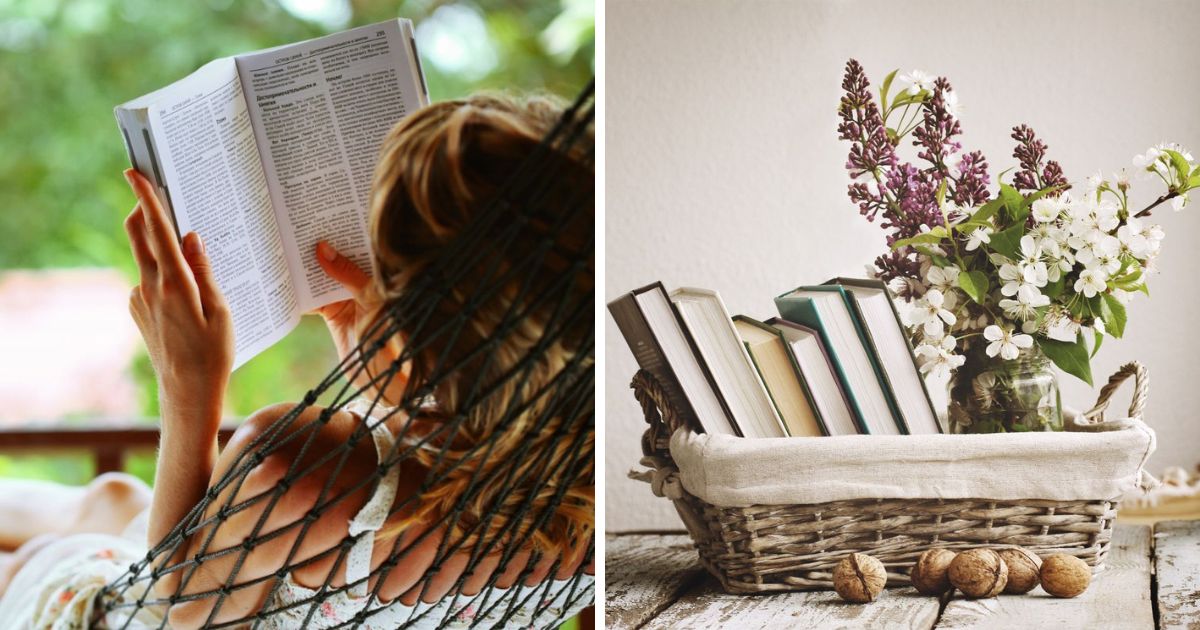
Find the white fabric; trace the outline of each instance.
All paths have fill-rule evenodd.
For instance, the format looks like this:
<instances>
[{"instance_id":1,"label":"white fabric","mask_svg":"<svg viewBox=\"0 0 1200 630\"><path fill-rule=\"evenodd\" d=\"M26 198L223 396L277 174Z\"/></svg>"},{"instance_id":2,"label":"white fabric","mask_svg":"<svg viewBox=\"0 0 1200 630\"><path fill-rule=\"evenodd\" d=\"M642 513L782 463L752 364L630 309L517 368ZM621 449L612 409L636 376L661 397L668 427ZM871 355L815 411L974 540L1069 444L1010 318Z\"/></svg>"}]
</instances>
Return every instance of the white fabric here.
<instances>
[{"instance_id":1,"label":"white fabric","mask_svg":"<svg viewBox=\"0 0 1200 630\"><path fill-rule=\"evenodd\" d=\"M400 467L397 463L391 467L380 481L373 495L349 523L348 530L349 535L356 536L363 534L354 544L347 555L346 574L346 582L352 585L349 593L355 597L365 597L368 591L368 579L371 569L371 561L375 532L381 529L389 515L396 496L400 478ZM394 456L393 449L395 439L383 422L372 419L375 424L371 431L378 458L382 463L384 458L390 455Z\"/></svg>"},{"instance_id":2,"label":"white fabric","mask_svg":"<svg viewBox=\"0 0 1200 630\"><path fill-rule=\"evenodd\" d=\"M681 429L673 435L669 446L682 486L692 495L720 507L743 507L759 504L805 504L857 499L897 499L901 498L1095 500L1114 499L1143 481L1143 465L1155 447L1154 431L1138 419L1126 430L1092 433L1050 432L971 435L852 436L747 439L724 435L697 434Z\"/></svg>"}]
</instances>

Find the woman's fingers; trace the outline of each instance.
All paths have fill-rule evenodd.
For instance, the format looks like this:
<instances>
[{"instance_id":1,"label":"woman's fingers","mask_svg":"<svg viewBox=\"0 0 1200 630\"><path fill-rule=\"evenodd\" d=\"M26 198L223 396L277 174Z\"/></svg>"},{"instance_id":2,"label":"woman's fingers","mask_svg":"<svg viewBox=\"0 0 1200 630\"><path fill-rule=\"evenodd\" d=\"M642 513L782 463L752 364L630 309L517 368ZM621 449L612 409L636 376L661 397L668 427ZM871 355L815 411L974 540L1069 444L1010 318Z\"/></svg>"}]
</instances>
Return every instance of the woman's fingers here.
<instances>
[{"instance_id":1,"label":"woman's fingers","mask_svg":"<svg viewBox=\"0 0 1200 630\"><path fill-rule=\"evenodd\" d=\"M144 282L153 277L157 270L157 264L147 241L144 211L139 203L125 221L124 225L130 242L131 249L141 277Z\"/></svg>"},{"instance_id":2,"label":"woman's fingers","mask_svg":"<svg viewBox=\"0 0 1200 630\"><path fill-rule=\"evenodd\" d=\"M317 260L324 271L332 278L351 291L357 298L370 282L370 276L355 264L352 260L341 254L330 244L323 240L317 243Z\"/></svg>"},{"instance_id":3,"label":"woman's fingers","mask_svg":"<svg viewBox=\"0 0 1200 630\"><path fill-rule=\"evenodd\" d=\"M189 232L183 239L184 256L191 271L197 287L203 312L206 317L211 317L215 314L224 312L226 308L224 297L213 273L211 262L206 252L201 237L195 232Z\"/></svg>"},{"instance_id":4,"label":"woman's fingers","mask_svg":"<svg viewBox=\"0 0 1200 630\"><path fill-rule=\"evenodd\" d=\"M124 173L143 210L146 239L157 263L159 270L165 275L173 277L184 275L185 263L177 241L175 231L150 182L134 169L127 169Z\"/></svg>"}]
</instances>

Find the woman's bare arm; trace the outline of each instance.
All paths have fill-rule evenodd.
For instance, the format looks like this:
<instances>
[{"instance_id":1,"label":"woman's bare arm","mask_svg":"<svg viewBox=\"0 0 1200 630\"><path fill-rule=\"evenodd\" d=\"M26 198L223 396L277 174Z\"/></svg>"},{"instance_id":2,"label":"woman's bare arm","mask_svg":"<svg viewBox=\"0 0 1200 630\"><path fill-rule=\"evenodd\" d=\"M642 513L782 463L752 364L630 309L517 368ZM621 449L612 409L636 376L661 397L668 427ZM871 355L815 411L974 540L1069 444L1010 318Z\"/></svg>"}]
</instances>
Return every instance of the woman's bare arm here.
<instances>
[{"instance_id":1,"label":"woman's bare arm","mask_svg":"<svg viewBox=\"0 0 1200 630\"><path fill-rule=\"evenodd\" d=\"M152 547L163 540L205 493L217 458L217 437L225 389L229 379L234 355L232 320L199 236L190 232L179 246L174 230L149 181L132 169L124 173L139 202L124 223L141 279L130 295L130 311L146 344L156 375L159 393L162 428L154 495L148 527L148 542ZM179 558L163 559L171 563Z\"/></svg>"}]
</instances>

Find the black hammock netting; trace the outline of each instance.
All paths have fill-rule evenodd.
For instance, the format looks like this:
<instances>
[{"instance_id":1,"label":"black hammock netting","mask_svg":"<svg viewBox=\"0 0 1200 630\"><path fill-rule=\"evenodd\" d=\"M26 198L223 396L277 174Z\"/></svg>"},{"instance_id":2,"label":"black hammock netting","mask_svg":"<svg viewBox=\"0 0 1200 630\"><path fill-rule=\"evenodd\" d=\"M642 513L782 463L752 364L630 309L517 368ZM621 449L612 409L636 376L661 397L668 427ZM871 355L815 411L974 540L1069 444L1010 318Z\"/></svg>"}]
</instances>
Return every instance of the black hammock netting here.
<instances>
[{"instance_id":1,"label":"black hammock netting","mask_svg":"<svg viewBox=\"0 0 1200 630\"><path fill-rule=\"evenodd\" d=\"M564 554L544 554L533 541L569 498L569 480L584 478L594 488L594 183L583 188L563 175L566 168L593 167L594 88L589 85L542 141L516 168L483 212L450 243L359 337L364 341L297 404L240 451L236 461L170 533L99 595L97 611L114 628L141 627L133 620L143 608L158 611L166 628L168 607L199 599L211 604L205 627L261 627L284 614L294 624L327 626L318 611L335 595L373 583L358 614L334 627L361 627L386 608L379 593L387 578L427 536L441 537L417 588L424 590L452 557L467 562L449 595L474 602L473 616L465 620L449 608L415 606L401 626L473 626L529 624L514 617L523 609L543 628L566 621L549 614L592 603L593 587L582 561L568 579L551 579L563 569ZM350 534L321 554L300 558L299 547L315 521L355 492L373 491L390 470L424 453L427 473L415 492L395 500L390 515L404 514L454 472L452 450L462 459L487 460L511 426L519 422L524 435L541 435L543 441L523 440L483 475L477 465L458 493L406 545L395 544L389 556L364 578L333 585L359 535ZM497 377L456 384L460 405L433 425L413 423L437 401L438 386L469 364L475 374L487 374L501 344L513 335L529 334L523 323L534 311L545 316L541 335ZM354 485L334 484L359 442L371 445L373 428L392 418L402 419L389 452L379 452L379 470ZM333 471L322 484L314 507L290 525L269 529L266 520L288 489L321 466ZM325 582L305 598L271 606L290 571L333 557ZM291 444L288 472L270 490L236 502L238 491L263 459ZM259 577L238 577L248 556L258 546L299 531L280 570ZM313 445L320 428L352 401L365 408L350 440L322 452ZM221 522L257 505L262 511L242 544L210 549ZM448 351L479 314L502 299L506 306L482 342L464 352ZM234 620L222 619L222 607L240 590L270 584L261 608ZM232 569L220 587L196 590L196 574L206 562L231 561ZM471 410L482 404L494 421L490 432L464 446L462 439ZM496 566L477 595L462 595L461 587L486 558ZM396 378L411 361L434 347L438 357L420 378ZM495 596L497 576L518 572L524 598ZM546 379L545 355L556 343L573 349ZM403 333L404 347L393 361L372 362L391 339ZM585 559L593 558L594 538L590 525L567 533L586 547ZM590 239L574 243L563 237L568 225L586 220ZM470 286L460 312L446 313L443 297ZM544 580L527 585L526 577L553 560ZM179 584L168 592L154 585L172 573ZM382 399L395 380L403 392L397 401ZM332 397L319 413L303 414L322 396ZM485 481L499 484L499 491L484 492ZM526 387L540 369L539 386Z\"/></svg>"}]
</instances>

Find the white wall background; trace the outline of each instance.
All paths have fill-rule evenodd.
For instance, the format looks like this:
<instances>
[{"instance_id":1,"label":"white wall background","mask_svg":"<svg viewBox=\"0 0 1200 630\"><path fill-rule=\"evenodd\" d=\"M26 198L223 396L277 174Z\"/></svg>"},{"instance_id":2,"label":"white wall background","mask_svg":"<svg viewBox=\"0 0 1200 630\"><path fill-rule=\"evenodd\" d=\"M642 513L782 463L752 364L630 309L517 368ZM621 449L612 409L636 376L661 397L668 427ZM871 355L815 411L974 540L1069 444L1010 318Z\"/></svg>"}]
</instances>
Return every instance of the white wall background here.
<instances>
[{"instance_id":1,"label":"white wall background","mask_svg":"<svg viewBox=\"0 0 1200 630\"><path fill-rule=\"evenodd\" d=\"M809 2L706 2L609 0L606 9L606 299L654 281L719 289L732 313L773 316L772 296L797 285L820 282L835 275L857 275L885 247L881 228L864 220L846 197L846 144L836 139L836 112L844 63L851 56L863 63L875 87L892 68L917 68L949 78L961 99L965 150L981 149L989 159L992 176L1014 164L1010 127L1030 123L1074 182L1101 168L1107 175L1156 143L1170 139L1200 153L1200 2L1075 1ZM1151 470L1200 462L1200 389L1197 273L1200 200L1179 214L1164 208L1153 215L1167 229L1159 275L1150 279L1151 298L1138 297L1130 306L1126 339L1106 342L1092 366L1099 385L1123 362L1138 358L1149 366L1153 386L1146 420L1160 432ZM609 531L682 527L668 501L653 498L646 485L626 479L625 472L636 465L644 422L627 385L637 366L614 323L606 317L606 520ZM1059 375L1066 403L1090 407L1095 395L1073 377ZM1142 183L1140 200L1151 195L1152 183Z\"/></svg>"}]
</instances>

